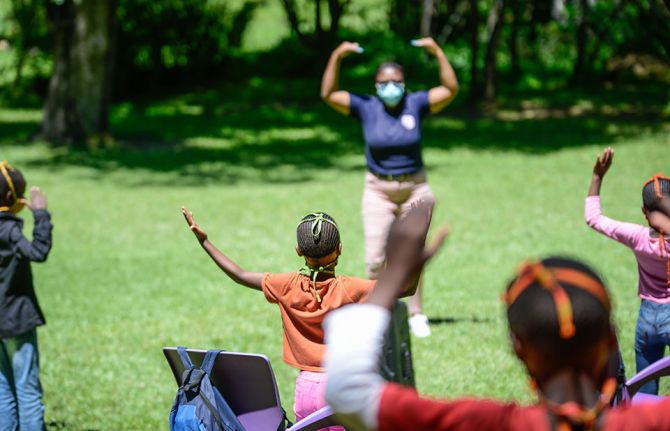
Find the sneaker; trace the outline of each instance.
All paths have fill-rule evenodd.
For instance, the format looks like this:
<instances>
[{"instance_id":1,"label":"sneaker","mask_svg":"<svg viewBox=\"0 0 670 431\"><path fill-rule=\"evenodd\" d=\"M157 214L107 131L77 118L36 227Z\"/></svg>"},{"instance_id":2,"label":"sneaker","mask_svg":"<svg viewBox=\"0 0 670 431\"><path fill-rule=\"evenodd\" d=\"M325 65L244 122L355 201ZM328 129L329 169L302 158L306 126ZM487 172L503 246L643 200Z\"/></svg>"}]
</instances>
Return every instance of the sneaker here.
<instances>
[{"instance_id":1,"label":"sneaker","mask_svg":"<svg viewBox=\"0 0 670 431\"><path fill-rule=\"evenodd\" d=\"M427 316L423 314L415 314L409 318L409 323L410 329L413 335L417 337L422 338L427 337L431 335L431 331L428 320Z\"/></svg>"}]
</instances>

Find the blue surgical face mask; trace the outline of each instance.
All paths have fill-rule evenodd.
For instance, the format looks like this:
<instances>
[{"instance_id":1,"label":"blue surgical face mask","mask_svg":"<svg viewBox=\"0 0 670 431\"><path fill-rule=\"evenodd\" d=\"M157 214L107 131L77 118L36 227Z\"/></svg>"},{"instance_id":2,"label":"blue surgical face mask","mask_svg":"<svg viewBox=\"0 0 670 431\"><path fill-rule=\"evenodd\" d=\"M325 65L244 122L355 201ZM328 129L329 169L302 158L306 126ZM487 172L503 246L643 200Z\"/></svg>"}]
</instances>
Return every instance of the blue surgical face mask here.
<instances>
[{"instance_id":1,"label":"blue surgical face mask","mask_svg":"<svg viewBox=\"0 0 670 431\"><path fill-rule=\"evenodd\" d=\"M391 107L395 107L402 99L404 95L405 89L404 83L398 83L391 81L383 83L376 83L377 94L387 106Z\"/></svg>"}]
</instances>

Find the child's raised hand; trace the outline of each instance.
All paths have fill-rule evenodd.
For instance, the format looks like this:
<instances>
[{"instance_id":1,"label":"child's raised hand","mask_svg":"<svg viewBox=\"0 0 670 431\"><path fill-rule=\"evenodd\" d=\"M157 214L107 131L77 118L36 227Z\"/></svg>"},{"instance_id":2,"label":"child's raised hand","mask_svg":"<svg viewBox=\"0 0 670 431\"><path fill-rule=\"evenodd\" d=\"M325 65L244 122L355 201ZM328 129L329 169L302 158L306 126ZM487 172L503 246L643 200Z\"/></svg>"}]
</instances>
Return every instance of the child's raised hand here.
<instances>
[{"instance_id":1,"label":"child's raised hand","mask_svg":"<svg viewBox=\"0 0 670 431\"><path fill-rule=\"evenodd\" d=\"M185 207L181 207L182 213L190 229L194 234L198 240L201 243L207 240L207 235L205 231L195 222L193 217L192 212L188 211Z\"/></svg>"},{"instance_id":2,"label":"child's raised hand","mask_svg":"<svg viewBox=\"0 0 670 431\"><path fill-rule=\"evenodd\" d=\"M33 186L30 191L31 195L30 201L22 197L22 202L29 208L34 211L35 210L42 210L47 208L47 199L45 194L38 188L40 187Z\"/></svg>"},{"instance_id":3,"label":"child's raised hand","mask_svg":"<svg viewBox=\"0 0 670 431\"><path fill-rule=\"evenodd\" d=\"M596 160L593 170L593 174L597 176L602 179L609 169L613 160L614 151L611 147L607 147L602 153L600 153Z\"/></svg>"},{"instance_id":4,"label":"child's raised hand","mask_svg":"<svg viewBox=\"0 0 670 431\"><path fill-rule=\"evenodd\" d=\"M431 219L431 205L423 202L413 206L405 217L394 222L390 229L387 241L386 254L387 262L379 277L376 287L366 302L370 304L378 305L390 309L398 296L407 289L414 277L418 283L418 277L424 265L439 249L450 232L446 226L440 228L432 244L427 247L425 245L426 238Z\"/></svg>"},{"instance_id":5,"label":"child's raised hand","mask_svg":"<svg viewBox=\"0 0 670 431\"><path fill-rule=\"evenodd\" d=\"M403 268L410 271L418 270L439 250L449 233L448 227L444 226L440 228L432 244L426 247L425 242L432 215L432 209L429 204L421 202L413 205L405 217L393 224L390 230L387 243L386 254L388 266L395 266L395 269Z\"/></svg>"}]
</instances>

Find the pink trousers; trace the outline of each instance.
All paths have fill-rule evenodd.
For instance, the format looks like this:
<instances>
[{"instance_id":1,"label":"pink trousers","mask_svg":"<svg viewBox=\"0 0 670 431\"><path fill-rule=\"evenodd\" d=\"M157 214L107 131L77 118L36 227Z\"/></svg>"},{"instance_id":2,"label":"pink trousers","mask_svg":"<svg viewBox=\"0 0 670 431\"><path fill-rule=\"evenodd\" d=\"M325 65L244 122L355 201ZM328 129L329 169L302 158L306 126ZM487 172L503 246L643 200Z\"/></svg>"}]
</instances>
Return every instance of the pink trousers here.
<instances>
[{"instance_id":1,"label":"pink trousers","mask_svg":"<svg viewBox=\"0 0 670 431\"><path fill-rule=\"evenodd\" d=\"M296 381L294 410L296 422L302 419L310 414L327 405L324 398L327 380L327 376L325 373L305 371L300 371ZM342 426L332 426L319 430L336 431L346 431Z\"/></svg>"},{"instance_id":2,"label":"pink trousers","mask_svg":"<svg viewBox=\"0 0 670 431\"><path fill-rule=\"evenodd\" d=\"M428 203L434 207L435 199L432 191L426 180L426 174L423 170L401 181L389 181L380 179L370 172L366 172L364 190L362 200L362 213L365 241L365 256L368 278L376 278L385 261L385 250L387 234L392 223L396 218L404 214L410 209L412 204L421 201Z\"/></svg>"}]
</instances>

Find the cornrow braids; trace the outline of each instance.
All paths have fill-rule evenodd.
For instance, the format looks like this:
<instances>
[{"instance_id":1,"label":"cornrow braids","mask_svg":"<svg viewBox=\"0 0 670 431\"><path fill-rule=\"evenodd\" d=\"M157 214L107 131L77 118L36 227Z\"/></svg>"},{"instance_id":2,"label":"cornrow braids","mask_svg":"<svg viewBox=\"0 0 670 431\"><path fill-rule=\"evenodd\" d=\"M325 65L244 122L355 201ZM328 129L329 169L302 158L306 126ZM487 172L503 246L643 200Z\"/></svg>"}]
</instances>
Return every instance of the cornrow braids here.
<instances>
[{"instance_id":1,"label":"cornrow braids","mask_svg":"<svg viewBox=\"0 0 670 431\"><path fill-rule=\"evenodd\" d=\"M306 215L302 218L297 228L297 244L302 254L307 257L314 258L320 258L328 255L337 249L340 243L339 229L334 219L326 213L322 212L317 212Z\"/></svg>"},{"instance_id":2,"label":"cornrow braids","mask_svg":"<svg viewBox=\"0 0 670 431\"><path fill-rule=\"evenodd\" d=\"M611 306L608 294L602 281L590 268L580 262L569 259L551 257L538 262L524 264L518 275L508 286L503 298L507 306L507 314L511 332L521 339L525 340L544 353L548 359L558 357L563 365L578 362L579 357L609 332Z\"/></svg>"},{"instance_id":3,"label":"cornrow braids","mask_svg":"<svg viewBox=\"0 0 670 431\"><path fill-rule=\"evenodd\" d=\"M328 214L321 212L309 214L302 218L297 229L297 238L298 246L303 256L311 258L320 258L328 255L337 250L340 243L339 229L333 218ZM299 273L310 278L314 295L318 303L322 303L322 299L316 288L316 282L317 278L320 273L332 274L336 273L334 269L338 262L338 256L330 262L319 266L312 266L306 261L305 266L299 270Z\"/></svg>"}]
</instances>

